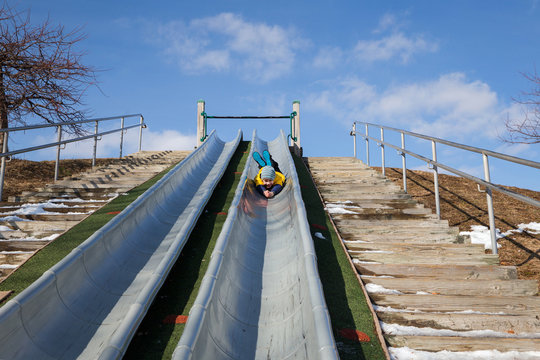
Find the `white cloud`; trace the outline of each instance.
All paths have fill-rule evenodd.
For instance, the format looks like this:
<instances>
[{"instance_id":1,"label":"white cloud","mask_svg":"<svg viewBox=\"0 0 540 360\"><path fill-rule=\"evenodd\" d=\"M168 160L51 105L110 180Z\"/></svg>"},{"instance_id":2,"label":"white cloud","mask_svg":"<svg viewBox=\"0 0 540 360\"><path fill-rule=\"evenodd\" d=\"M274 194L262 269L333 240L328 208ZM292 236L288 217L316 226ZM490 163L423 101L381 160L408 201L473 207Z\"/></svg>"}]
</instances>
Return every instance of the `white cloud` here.
<instances>
[{"instance_id":1,"label":"white cloud","mask_svg":"<svg viewBox=\"0 0 540 360\"><path fill-rule=\"evenodd\" d=\"M349 124L353 121L365 121L403 128L408 130L444 138L461 138L477 133L490 138L496 138L498 134L497 128L503 123L502 106L498 101L497 94L483 81L470 81L463 73L452 73L443 75L434 80L416 83L396 85L383 91L378 91L375 87L356 78L341 79L332 84L325 84L327 89L307 96L307 108L313 111L326 113L334 118Z\"/></svg>"},{"instance_id":2,"label":"white cloud","mask_svg":"<svg viewBox=\"0 0 540 360\"><path fill-rule=\"evenodd\" d=\"M403 63L407 63L414 54L422 52L433 52L437 51L438 47L436 43L425 40L423 36L419 35L412 37L408 37L402 33L395 33L379 40L373 40L369 41L361 40L357 43L353 50L354 57L363 62L387 61L393 58L399 58Z\"/></svg>"},{"instance_id":3,"label":"white cloud","mask_svg":"<svg viewBox=\"0 0 540 360\"><path fill-rule=\"evenodd\" d=\"M436 41L429 40L423 35L407 35L401 29L405 27L405 22L402 18L408 14L397 15L388 13L382 16L377 27L373 30L373 34L381 34L385 33L390 34L379 39L371 40L360 39L352 49L344 49L337 47L328 47L320 49L313 62L313 66L317 68L336 68L341 62L372 63L379 61L390 61L397 58L401 63L407 63L416 55L420 53L435 52L439 49Z\"/></svg>"},{"instance_id":4,"label":"white cloud","mask_svg":"<svg viewBox=\"0 0 540 360\"><path fill-rule=\"evenodd\" d=\"M325 47L320 49L314 59L313 64L316 68L323 68L330 69L334 68L339 65L342 61L343 57L343 51L338 47Z\"/></svg>"},{"instance_id":5,"label":"white cloud","mask_svg":"<svg viewBox=\"0 0 540 360\"><path fill-rule=\"evenodd\" d=\"M165 53L170 59L178 64L183 71L195 74L214 71L218 72L233 71L245 79L264 82L280 77L290 72L295 60L295 46L305 46L306 41L296 34L293 29L286 29L280 26L245 21L241 16L231 13L222 13L215 16L192 20L188 25L178 21L165 24L159 26L157 32Z\"/></svg>"}]
</instances>

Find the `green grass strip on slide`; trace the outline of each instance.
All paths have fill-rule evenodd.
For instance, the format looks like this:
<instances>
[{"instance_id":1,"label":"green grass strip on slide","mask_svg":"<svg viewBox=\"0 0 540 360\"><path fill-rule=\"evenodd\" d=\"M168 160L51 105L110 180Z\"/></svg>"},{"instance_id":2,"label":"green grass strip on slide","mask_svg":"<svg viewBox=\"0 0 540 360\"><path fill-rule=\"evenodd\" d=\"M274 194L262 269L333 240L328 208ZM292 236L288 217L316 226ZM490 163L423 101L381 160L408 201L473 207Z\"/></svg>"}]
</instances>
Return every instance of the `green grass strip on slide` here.
<instances>
[{"instance_id":1,"label":"green grass strip on slide","mask_svg":"<svg viewBox=\"0 0 540 360\"><path fill-rule=\"evenodd\" d=\"M123 359L170 359L185 327L185 322L196 297L218 237L226 219L228 210L232 202L234 195L248 156L247 152L250 142L242 141L232 158L227 169L195 226L180 256L163 285L135 335Z\"/></svg>"},{"instance_id":2,"label":"green grass strip on slide","mask_svg":"<svg viewBox=\"0 0 540 360\"><path fill-rule=\"evenodd\" d=\"M331 319L334 336L341 359L385 359L384 352L377 336L372 315L363 292L357 279L355 270L351 268L347 255L343 250L340 241L324 208L314 184L304 163L299 157L293 156L301 187L303 200L305 205L309 224L316 251L318 263L318 269ZM359 342L345 337L346 329L358 330L369 336L370 342ZM315 233L320 233L324 239L319 238Z\"/></svg>"},{"instance_id":3,"label":"green grass strip on slide","mask_svg":"<svg viewBox=\"0 0 540 360\"><path fill-rule=\"evenodd\" d=\"M65 257L76 247L82 243L114 217L116 213L121 211L152 186L175 166L174 164L151 179L121 195L117 197L57 238L39 251L0 284L0 291L13 291L9 297L5 299L2 305L9 299L17 295L40 277L45 272Z\"/></svg>"}]
</instances>

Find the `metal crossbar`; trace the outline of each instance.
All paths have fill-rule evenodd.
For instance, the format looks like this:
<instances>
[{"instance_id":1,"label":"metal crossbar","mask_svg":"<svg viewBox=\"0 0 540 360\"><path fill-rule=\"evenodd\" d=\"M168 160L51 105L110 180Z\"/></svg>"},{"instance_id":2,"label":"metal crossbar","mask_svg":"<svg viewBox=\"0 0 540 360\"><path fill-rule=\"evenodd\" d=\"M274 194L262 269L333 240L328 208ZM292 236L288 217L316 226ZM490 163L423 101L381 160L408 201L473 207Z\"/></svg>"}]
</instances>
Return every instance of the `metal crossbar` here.
<instances>
[{"instance_id":1,"label":"metal crossbar","mask_svg":"<svg viewBox=\"0 0 540 360\"><path fill-rule=\"evenodd\" d=\"M122 158L123 144L123 138L124 132L130 129L138 127L140 129L139 134L139 142L138 149L140 152L142 145L142 129L147 127L142 114L130 114L124 115L70 122L55 123L16 127L0 129L3 137L3 147L0 155L1 159L0 176L0 200L3 192L6 158L10 157L13 155L34 151L57 146L54 181L58 180L60 154L61 146L70 143L77 142L94 138L92 165L94 168L96 161L97 147L97 143L103 135L108 135L113 133L120 132L120 158ZM8 140L9 134L13 132L48 128L55 127L58 133L56 142L10 151L7 151L8 147ZM88 123L95 123L94 134L77 137L72 139L62 140L62 127L65 126L85 124ZM115 120L120 119L121 123L119 128L107 131L98 132L99 123L105 121ZM140 120L138 124L126 126L124 124L124 119L138 116Z\"/></svg>"},{"instance_id":2,"label":"metal crossbar","mask_svg":"<svg viewBox=\"0 0 540 360\"><path fill-rule=\"evenodd\" d=\"M490 234L493 253L497 255L497 246L495 222L491 189L531 205L540 207L540 201L520 194L493 183L490 181L490 177L488 156L504 160L533 168L540 169L540 163L534 161L496 152L489 150L466 145L438 138L391 127L365 122L354 122L350 135L354 137L354 156L356 159L356 135L362 136L366 143L366 164L370 166L369 151L369 140L373 140L381 147L382 165L382 172L385 176L385 160L384 147L387 146L397 150L399 155L402 156L403 178L404 190L407 191L406 162L406 154L425 162L432 167L434 174L434 187L437 217L440 219L440 202L438 178L438 168L441 168L452 173L475 182L480 185L485 187L490 227ZM464 172L456 169L437 161L436 143L442 144L472 152L482 154L484 171L484 180ZM431 141L432 147L432 160L426 157L413 152L405 148L405 135L407 135L426 140ZM394 145L384 140L384 130L390 130L400 133L401 137L401 146ZM369 135L369 126L380 128L381 136L380 140ZM365 126L365 134L356 131L356 124L361 124Z\"/></svg>"},{"instance_id":3,"label":"metal crossbar","mask_svg":"<svg viewBox=\"0 0 540 360\"><path fill-rule=\"evenodd\" d=\"M201 115L204 119L203 130L204 134L200 141L204 141L207 137L207 119L240 119L244 120L251 119L249 120L266 119L290 119L290 134L288 135L293 141L297 141L297 138L293 132L293 125L294 117L298 114L294 110L290 115L280 116L213 116L207 115L207 113L203 111Z\"/></svg>"}]
</instances>

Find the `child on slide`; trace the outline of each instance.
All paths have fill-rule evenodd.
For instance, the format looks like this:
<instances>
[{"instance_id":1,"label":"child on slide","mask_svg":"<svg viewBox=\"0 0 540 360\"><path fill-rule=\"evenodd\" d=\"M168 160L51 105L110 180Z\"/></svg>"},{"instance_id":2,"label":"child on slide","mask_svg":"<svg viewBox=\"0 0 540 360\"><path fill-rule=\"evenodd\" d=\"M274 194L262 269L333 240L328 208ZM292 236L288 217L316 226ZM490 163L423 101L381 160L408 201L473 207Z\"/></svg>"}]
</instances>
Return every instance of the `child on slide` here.
<instances>
[{"instance_id":1,"label":"child on slide","mask_svg":"<svg viewBox=\"0 0 540 360\"><path fill-rule=\"evenodd\" d=\"M254 152L253 156L255 160L260 166L260 170L254 180L256 188L259 193L267 198L272 198L282 190L285 183L285 177L279 170L278 164L272 159L268 151L266 149L263 153L263 159L258 152Z\"/></svg>"}]
</instances>

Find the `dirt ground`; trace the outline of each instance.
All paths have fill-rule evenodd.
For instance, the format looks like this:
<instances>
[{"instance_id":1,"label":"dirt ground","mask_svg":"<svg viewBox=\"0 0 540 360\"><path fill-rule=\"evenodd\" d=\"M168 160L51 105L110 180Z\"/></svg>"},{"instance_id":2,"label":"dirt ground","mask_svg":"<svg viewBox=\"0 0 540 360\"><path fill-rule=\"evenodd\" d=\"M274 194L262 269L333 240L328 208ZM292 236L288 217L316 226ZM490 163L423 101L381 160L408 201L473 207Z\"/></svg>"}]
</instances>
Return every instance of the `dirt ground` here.
<instances>
[{"instance_id":1,"label":"dirt ground","mask_svg":"<svg viewBox=\"0 0 540 360\"><path fill-rule=\"evenodd\" d=\"M441 218L448 220L450 226L457 226L462 231L471 231L471 225L482 225L489 227L486 197L485 192L480 192L476 184L472 181L451 175L439 174L439 185ZM513 265L517 267L519 279L535 279L540 285L540 235L524 231L522 234L516 233L498 240L501 245L499 249L499 257L501 265ZM534 222L540 222L540 209L494 191L493 195L494 211L496 227L503 233L512 229L517 229L518 225ZM435 211L435 204L433 174L429 172L407 170L407 191L414 199ZM386 168L386 176L403 187L402 169ZM506 187L513 191L540 201L540 192L510 187Z\"/></svg>"},{"instance_id":2,"label":"dirt ground","mask_svg":"<svg viewBox=\"0 0 540 360\"><path fill-rule=\"evenodd\" d=\"M6 162L4 186L2 194L2 201L7 201L8 197L19 194L23 191L32 191L47 184L54 182L55 166L55 161L33 161L16 159ZM91 170L92 166L92 159L79 159L71 160L67 159L65 160L60 160L59 167L59 179L71 176L82 172ZM117 159L108 159L96 159L96 166L103 166L121 161Z\"/></svg>"},{"instance_id":3,"label":"dirt ground","mask_svg":"<svg viewBox=\"0 0 540 360\"><path fill-rule=\"evenodd\" d=\"M469 180L443 174L439 174L441 217L449 221L450 226L457 226L462 231L470 231L472 225L480 225L489 226L485 193L479 192L476 184ZM519 277L523 279L536 279L540 284L540 235L524 232L520 234L513 234L498 241L502 246L499 250L500 264L505 265L515 265L518 270ZM6 164L6 171L2 201L7 201L8 196L17 194L26 190L34 190L48 183L53 183L55 161L43 161L39 162L14 159ZM502 232L517 228L520 223L540 222L540 210L535 207L521 202L500 193L494 192L493 196L496 227ZM407 176L408 180L407 185L409 194L416 200L435 211L435 204L432 173L420 171L413 171L407 170ZM80 160L61 160L59 168L59 178L68 177L91 169L91 158ZM402 186L402 169L386 168L386 176ZM514 188L509 189L540 201L540 192ZM117 159L97 159L97 167L121 161Z\"/></svg>"}]
</instances>

